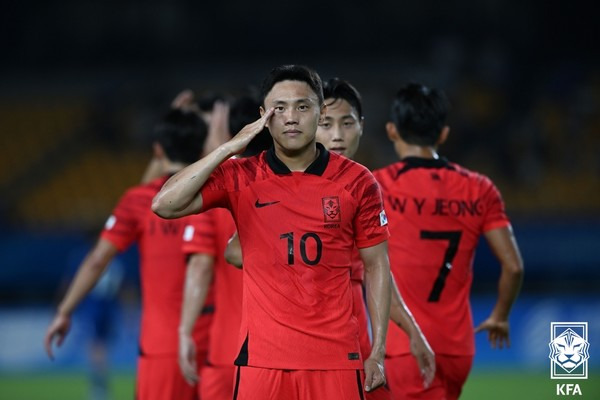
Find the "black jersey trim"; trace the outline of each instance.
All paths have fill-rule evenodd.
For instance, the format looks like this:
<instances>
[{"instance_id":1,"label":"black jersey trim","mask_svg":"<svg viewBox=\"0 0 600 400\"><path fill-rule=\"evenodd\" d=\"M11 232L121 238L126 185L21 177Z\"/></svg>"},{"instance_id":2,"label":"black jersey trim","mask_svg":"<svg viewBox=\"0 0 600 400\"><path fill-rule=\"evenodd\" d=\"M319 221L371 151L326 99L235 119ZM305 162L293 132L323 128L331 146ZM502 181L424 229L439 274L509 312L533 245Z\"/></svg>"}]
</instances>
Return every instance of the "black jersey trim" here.
<instances>
[{"instance_id":1,"label":"black jersey trim","mask_svg":"<svg viewBox=\"0 0 600 400\"><path fill-rule=\"evenodd\" d=\"M239 365L237 368L235 384L233 396L233 400L237 400L239 388L240 378L240 372L241 368Z\"/></svg>"},{"instance_id":2,"label":"black jersey trim","mask_svg":"<svg viewBox=\"0 0 600 400\"><path fill-rule=\"evenodd\" d=\"M248 333L246 337L246 338L235 361L234 362L235 365L240 366L247 366L248 364Z\"/></svg>"},{"instance_id":3,"label":"black jersey trim","mask_svg":"<svg viewBox=\"0 0 600 400\"><path fill-rule=\"evenodd\" d=\"M360 370L356 370L356 374L357 380L358 390L360 398L360 400L364 400L364 396L363 389L361 381Z\"/></svg>"},{"instance_id":4,"label":"black jersey trim","mask_svg":"<svg viewBox=\"0 0 600 400\"><path fill-rule=\"evenodd\" d=\"M420 157L406 157L400 160L405 164L402 168L397 171L395 178L396 179L401 175L406 172L412 169L420 168L433 169L441 169L456 170L456 168L450 164L448 160L443 157L435 159L424 158Z\"/></svg>"},{"instance_id":5,"label":"black jersey trim","mask_svg":"<svg viewBox=\"0 0 600 400\"><path fill-rule=\"evenodd\" d=\"M330 155L329 153L322 144L317 142L316 144L319 154L315 160L308 166L304 173L321 176L327 167L329 161ZM274 147L271 147L266 154L266 160L268 165L274 173L279 175L290 174L291 172L287 166L276 156Z\"/></svg>"}]
</instances>

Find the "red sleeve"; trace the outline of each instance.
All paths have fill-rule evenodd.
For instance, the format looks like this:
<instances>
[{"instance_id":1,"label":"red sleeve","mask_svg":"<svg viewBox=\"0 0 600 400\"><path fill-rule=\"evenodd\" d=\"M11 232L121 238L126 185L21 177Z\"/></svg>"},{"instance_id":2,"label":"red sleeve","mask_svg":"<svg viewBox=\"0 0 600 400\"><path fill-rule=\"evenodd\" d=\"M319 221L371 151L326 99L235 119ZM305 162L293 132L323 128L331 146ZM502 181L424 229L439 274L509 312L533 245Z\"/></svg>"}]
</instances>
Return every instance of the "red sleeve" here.
<instances>
[{"instance_id":1,"label":"red sleeve","mask_svg":"<svg viewBox=\"0 0 600 400\"><path fill-rule=\"evenodd\" d=\"M236 181L236 175L234 171L234 165L233 160L230 159L218 166L212 173L200 191L202 198L202 211L203 211L213 208L227 208L231 210L231 204L229 194L234 188Z\"/></svg>"},{"instance_id":2,"label":"red sleeve","mask_svg":"<svg viewBox=\"0 0 600 400\"><path fill-rule=\"evenodd\" d=\"M217 245L216 240L216 226L214 214L211 210L189 217L188 222L184 230L182 249L185 254L195 254L199 253L212 255L214 258L216 255L216 249Z\"/></svg>"},{"instance_id":3,"label":"red sleeve","mask_svg":"<svg viewBox=\"0 0 600 400\"><path fill-rule=\"evenodd\" d=\"M149 210L150 205L149 201L145 201L145 198L134 190L129 190L121 199L106 222L103 230L101 233L101 238L108 240L120 251L127 249L133 242L137 240L140 230L140 223L144 210Z\"/></svg>"},{"instance_id":4,"label":"red sleeve","mask_svg":"<svg viewBox=\"0 0 600 400\"><path fill-rule=\"evenodd\" d=\"M483 233L494 229L506 227L510 225L510 222L505 213L505 207L500 192L488 178L484 177L483 184L483 188L481 200L484 206L484 212Z\"/></svg>"},{"instance_id":5,"label":"red sleeve","mask_svg":"<svg viewBox=\"0 0 600 400\"><path fill-rule=\"evenodd\" d=\"M358 177L356 188L356 197L359 202L357 212L354 219L355 241L358 248L364 248L376 245L388 239L389 235L387 225L387 217L384 210L381 190L373 175L367 169Z\"/></svg>"}]
</instances>

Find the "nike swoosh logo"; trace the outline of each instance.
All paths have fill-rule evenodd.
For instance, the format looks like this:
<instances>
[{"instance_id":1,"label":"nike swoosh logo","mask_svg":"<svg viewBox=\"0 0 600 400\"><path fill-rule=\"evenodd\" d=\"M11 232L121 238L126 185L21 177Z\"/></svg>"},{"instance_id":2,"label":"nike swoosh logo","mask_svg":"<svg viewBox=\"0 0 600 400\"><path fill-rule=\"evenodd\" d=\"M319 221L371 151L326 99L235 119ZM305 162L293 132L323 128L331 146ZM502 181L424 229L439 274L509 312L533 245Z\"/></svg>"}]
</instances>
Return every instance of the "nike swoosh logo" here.
<instances>
[{"instance_id":1,"label":"nike swoosh logo","mask_svg":"<svg viewBox=\"0 0 600 400\"><path fill-rule=\"evenodd\" d=\"M267 206L279 203L281 201L277 201L262 203L260 203L258 199L257 199L255 203L255 207L258 208L266 207Z\"/></svg>"}]
</instances>

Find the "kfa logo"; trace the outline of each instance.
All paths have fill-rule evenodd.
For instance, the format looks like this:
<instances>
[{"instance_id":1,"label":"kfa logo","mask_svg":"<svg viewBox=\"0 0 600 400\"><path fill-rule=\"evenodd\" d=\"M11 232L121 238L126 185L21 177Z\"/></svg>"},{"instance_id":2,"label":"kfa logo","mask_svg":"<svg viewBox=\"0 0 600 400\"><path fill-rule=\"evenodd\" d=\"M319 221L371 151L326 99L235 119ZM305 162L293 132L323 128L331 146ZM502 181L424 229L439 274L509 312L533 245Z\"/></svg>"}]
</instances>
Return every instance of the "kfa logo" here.
<instances>
[{"instance_id":1,"label":"kfa logo","mask_svg":"<svg viewBox=\"0 0 600 400\"><path fill-rule=\"evenodd\" d=\"M341 222L341 214L339 198L340 197L335 196L331 197L326 197L322 198L323 211L324 215L324 223L332 223Z\"/></svg>"},{"instance_id":2,"label":"kfa logo","mask_svg":"<svg viewBox=\"0 0 600 400\"><path fill-rule=\"evenodd\" d=\"M549 356L551 363L551 379L587 379L588 371L589 348L587 327L587 322L551 322L550 352Z\"/></svg>"}]
</instances>

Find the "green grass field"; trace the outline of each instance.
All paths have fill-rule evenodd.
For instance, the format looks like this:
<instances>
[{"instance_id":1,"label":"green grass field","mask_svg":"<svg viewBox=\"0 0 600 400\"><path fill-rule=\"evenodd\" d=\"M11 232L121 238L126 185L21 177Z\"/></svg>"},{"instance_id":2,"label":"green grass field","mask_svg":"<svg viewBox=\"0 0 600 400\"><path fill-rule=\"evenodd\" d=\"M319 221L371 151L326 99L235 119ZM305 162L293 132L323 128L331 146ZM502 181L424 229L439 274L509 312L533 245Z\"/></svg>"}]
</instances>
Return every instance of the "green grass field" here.
<instances>
[{"instance_id":1,"label":"green grass field","mask_svg":"<svg viewBox=\"0 0 600 400\"><path fill-rule=\"evenodd\" d=\"M566 396L556 396L556 381L551 381L547 374L492 372L479 372L471 375L465 387L461 400L542 400L562 398ZM5 375L0 377L0 399L5 400L85 400L87 396L87 382L84 374L76 373L55 373L40 375L19 375L9 376ZM112 376L111 382L112 400L133 400L134 388L134 376L131 372ZM595 399L600 399L600 379L596 376L584 381L568 381L572 383L579 383L583 394L574 398Z\"/></svg>"}]
</instances>

